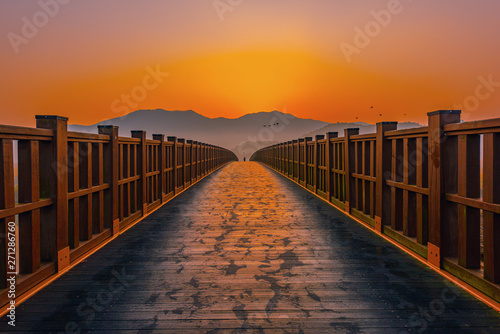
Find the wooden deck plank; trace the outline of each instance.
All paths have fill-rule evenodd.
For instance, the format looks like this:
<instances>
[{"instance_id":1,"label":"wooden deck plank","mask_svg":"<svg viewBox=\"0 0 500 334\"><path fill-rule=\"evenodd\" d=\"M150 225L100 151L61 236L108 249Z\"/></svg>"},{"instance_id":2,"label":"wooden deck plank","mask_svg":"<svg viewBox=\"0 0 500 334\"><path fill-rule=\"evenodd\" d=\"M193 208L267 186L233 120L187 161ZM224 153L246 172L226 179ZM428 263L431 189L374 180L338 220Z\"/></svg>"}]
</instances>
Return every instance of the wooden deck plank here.
<instances>
[{"instance_id":1,"label":"wooden deck plank","mask_svg":"<svg viewBox=\"0 0 500 334\"><path fill-rule=\"evenodd\" d=\"M406 254L295 184L258 164L246 162L231 164L198 183L106 246L17 308L16 328L7 328L5 322L0 323L0 331L37 332L63 332L70 328L86 333L355 333L393 333L426 331L444 333L500 332L500 315Z\"/></svg>"}]
</instances>

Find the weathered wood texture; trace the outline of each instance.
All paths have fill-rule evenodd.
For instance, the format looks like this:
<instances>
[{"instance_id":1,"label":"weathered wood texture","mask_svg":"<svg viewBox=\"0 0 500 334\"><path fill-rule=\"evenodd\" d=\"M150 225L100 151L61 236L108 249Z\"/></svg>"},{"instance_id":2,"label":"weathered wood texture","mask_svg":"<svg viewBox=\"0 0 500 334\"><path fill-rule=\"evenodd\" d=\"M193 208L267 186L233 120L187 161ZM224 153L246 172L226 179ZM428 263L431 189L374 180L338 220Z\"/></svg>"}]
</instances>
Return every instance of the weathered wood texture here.
<instances>
[{"instance_id":1,"label":"weathered wood texture","mask_svg":"<svg viewBox=\"0 0 500 334\"><path fill-rule=\"evenodd\" d=\"M134 131L131 138L118 137L118 128L114 126L99 127L99 134L87 134L67 131L67 119L59 116L37 116L37 129L6 126L0 126L0 306L8 302L7 295L7 269L6 227L9 222L17 222L17 247L19 254L17 266L17 297L57 271L61 271L74 261L108 238L119 233L120 229L136 221L188 186L236 157L232 152L216 146L195 142L193 154L198 156L187 164L180 159L180 168L191 168L190 174L180 174L184 179L176 179L174 147L183 150L186 144L171 137L166 142L163 135L154 135L153 140L147 140L145 131Z\"/></svg>"},{"instance_id":2,"label":"weathered wood texture","mask_svg":"<svg viewBox=\"0 0 500 334\"><path fill-rule=\"evenodd\" d=\"M193 187L113 241L19 307L15 330L22 332L41 331L59 333L68 328L86 333L378 333L429 332L436 333L499 332L500 317L497 313L389 243L373 234L337 210L296 185L259 164L247 162L230 164Z\"/></svg>"},{"instance_id":3,"label":"weathered wood texture","mask_svg":"<svg viewBox=\"0 0 500 334\"><path fill-rule=\"evenodd\" d=\"M253 155L252 160L259 161L271 167L373 227L378 232L386 234L426 259L434 266L442 267L496 300L500 302L500 119L460 123L460 111L446 110L428 113L429 127L396 131L397 122L378 123L376 134L357 135L357 129L346 129L343 138L338 138L337 134L329 134L326 139L318 138L307 147L316 147L316 155L301 157L294 154L297 141L282 143L259 150ZM317 172L327 169L327 176L313 177L305 186L300 176L290 172L290 167L302 164ZM297 145L303 145L302 138Z\"/></svg>"}]
</instances>

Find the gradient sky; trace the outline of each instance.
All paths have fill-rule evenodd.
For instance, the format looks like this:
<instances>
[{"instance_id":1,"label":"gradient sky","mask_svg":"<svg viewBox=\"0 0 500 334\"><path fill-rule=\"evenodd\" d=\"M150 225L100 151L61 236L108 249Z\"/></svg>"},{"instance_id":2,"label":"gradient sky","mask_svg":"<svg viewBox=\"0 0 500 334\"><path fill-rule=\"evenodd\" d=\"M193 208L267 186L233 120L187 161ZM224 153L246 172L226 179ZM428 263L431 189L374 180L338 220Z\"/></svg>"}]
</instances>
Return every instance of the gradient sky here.
<instances>
[{"instance_id":1,"label":"gradient sky","mask_svg":"<svg viewBox=\"0 0 500 334\"><path fill-rule=\"evenodd\" d=\"M247 113L276 110L329 122L346 121L409 121L426 122L426 113L433 110L462 108L465 121L500 116L500 2L496 0L412 0L403 0L384 25L374 23L373 12L387 11L396 0L335 1L331 0L148 0L40 0L44 3L69 2L56 8L49 6L52 16L43 14L39 1L17 0L0 0L0 57L1 61L0 104L1 124L33 126L35 114L56 114L70 117L70 123L92 124L139 109L193 110L205 116L235 118ZM357 32L368 27L371 35L368 46L355 42ZM348 62L340 46L348 44L359 49ZM147 68L167 73L157 82L150 77ZM215 5L234 3L229 10L217 12ZM132 92L137 96L125 104L121 99ZM37 20L39 27L34 33L26 27Z\"/></svg>"}]
</instances>

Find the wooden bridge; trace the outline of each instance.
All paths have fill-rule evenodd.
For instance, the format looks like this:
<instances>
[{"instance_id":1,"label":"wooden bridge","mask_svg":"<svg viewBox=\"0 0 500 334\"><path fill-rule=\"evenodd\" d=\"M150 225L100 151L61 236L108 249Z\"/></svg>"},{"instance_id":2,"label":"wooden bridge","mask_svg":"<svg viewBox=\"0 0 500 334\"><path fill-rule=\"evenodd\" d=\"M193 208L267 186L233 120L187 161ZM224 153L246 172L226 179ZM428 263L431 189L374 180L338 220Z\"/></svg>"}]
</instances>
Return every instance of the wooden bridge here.
<instances>
[{"instance_id":1,"label":"wooden bridge","mask_svg":"<svg viewBox=\"0 0 500 334\"><path fill-rule=\"evenodd\" d=\"M356 129L348 129L340 139L335 133L275 145L256 152L252 162L237 162L233 153L211 145L156 135L149 141L143 131L132 132L132 138L118 137L117 127L99 127L99 135L68 132L64 117L37 117L37 129L0 126L0 223L2 228L0 269L2 305L16 300L14 328L4 314L0 328L1 332L104 333L379 333L435 332L439 333L500 332L499 299L499 227L500 119L460 124L458 111L442 111L429 114L429 127L395 131L396 123L379 123L375 134L358 135ZM15 221L15 242L10 239L10 223ZM12 248L16 248L15 265L12 269Z\"/></svg>"}]
</instances>

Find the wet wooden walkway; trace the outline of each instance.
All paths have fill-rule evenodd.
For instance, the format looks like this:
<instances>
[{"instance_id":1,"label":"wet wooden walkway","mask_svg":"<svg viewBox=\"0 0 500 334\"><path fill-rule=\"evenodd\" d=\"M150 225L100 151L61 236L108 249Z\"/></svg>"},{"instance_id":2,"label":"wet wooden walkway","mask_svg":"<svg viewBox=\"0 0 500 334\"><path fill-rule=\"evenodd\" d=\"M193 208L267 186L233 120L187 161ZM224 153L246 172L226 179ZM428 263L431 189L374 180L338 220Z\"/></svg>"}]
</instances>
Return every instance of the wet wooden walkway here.
<instances>
[{"instance_id":1,"label":"wet wooden walkway","mask_svg":"<svg viewBox=\"0 0 500 334\"><path fill-rule=\"evenodd\" d=\"M195 185L106 246L17 308L16 328L8 327L2 318L0 331L69 333L370 333L500 333L500 318L498 314L417 261L287 179L256 163L231 163Z\"/></svg>"}]
</instances>

